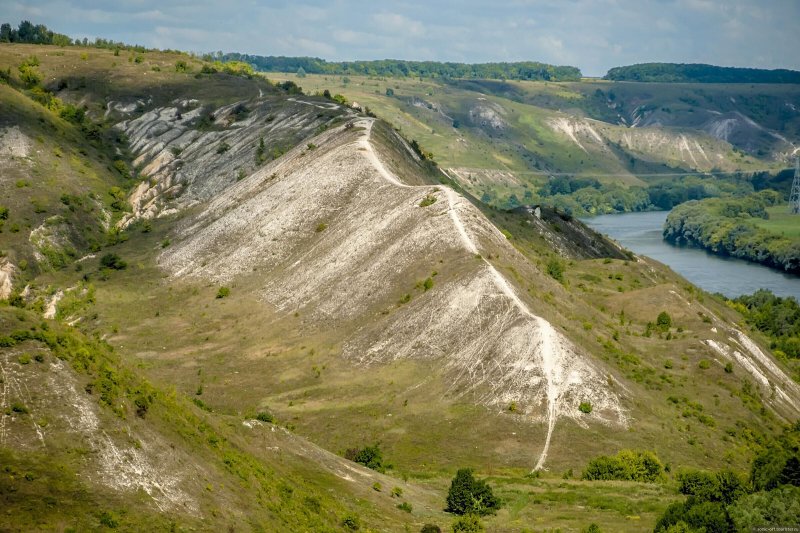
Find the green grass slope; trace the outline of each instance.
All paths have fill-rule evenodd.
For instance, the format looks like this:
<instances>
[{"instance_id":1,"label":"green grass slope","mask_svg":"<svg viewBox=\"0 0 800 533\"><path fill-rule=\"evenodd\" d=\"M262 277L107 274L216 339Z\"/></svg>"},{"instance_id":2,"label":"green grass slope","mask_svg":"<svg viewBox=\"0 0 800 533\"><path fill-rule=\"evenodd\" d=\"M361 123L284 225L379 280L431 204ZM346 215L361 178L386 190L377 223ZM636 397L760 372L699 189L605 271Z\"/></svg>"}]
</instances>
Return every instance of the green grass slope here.
<instances>
[{"instance_id":1,"label":"green grass slope","mask_svg":"<svg viewBox=\"0 0 800 533\"><path fill-rule=\"evenodd\" d=\"M800 95L796 85L652 84L594 81L553 83L547 82L480 80L445 80L355 76L305 75L269 73L271 79L295 81L307 91L339 93L358 105L366 106L431 152L441 167L453 169L463 186L479 199L484 196L495 205L503 205L512 194L522 202L554 175L590 177L605 183L642 186L655 181L671 181L686 175L712 173L725 179L764 170L774 172L782 168L798 140Z\"/></svg>"},{"instance_id":2,"label":"green grass slope","mask_svg":"<svg viewBox=\"0 0 800 533\"><path fill-rule=\"evenodd\" d=\"M742 316L654 261L627 255L551 211L538 221L531 212L469 208L468 229L477 232L484 256L467 258L453 246L429 255L413 255L409 268L380 277L390 296L371 304L361 323L316 313L314 308L276 306L263 297L265 284L280 279L302 291L290 268L255 267L222 280L174 274L159 265L189 240L184 229L195 223L199 234L213 209L233 210L250 198L234 196L262 178L262 189L281 186L292 169L320 165L306 181L332 179L350 167L328 159L334 146L351 146L351 167L360 161L362 126L317 128L284 157L227 184L207 202L108 234L97 215L105 208L112 224L131 208L114 211L111 186L128 192L151 177L126 178L113 166L117 156L130 163L138 156L125 139L110 153L16 89L2 86L4 127L18 128L34 147L24 156L14 155L14 183L3 180L3 200L9 207L0 246L15 267L12 305L0 305L0 355L3 397L0 487L0 527L12 530L117 527L163 529L343 530L357 520L365 531L419 530L428 521L445 527L453 518L442 510L451 477L458 468L470 466L489 479L504 503L497 515L484 519L490 531L579 530L594 522L611 531L639 531L652 527L660 513L678 496L670 473L661 484L578 481L589 458L627 448L651 449L674 469L682 465L744 469L763 439L797 416L793 385L782 378L783 364L759 355L763 339L740 324ZM344 356L350 339L359 331L386 332L394 319L425 308L447 284L467 283L476 263L496 269L529 308L549 322L603 372L600 379L619 396L627 424L609 425L570 402L570 416L557 418L544 473L528 476L544 444L548 424L530 406L509 402L490 406L477 400L489 388L453 390L452 374L437 358L396 358L364 365ZM135 103L134 118L192 97L213 109L263 96L279 112L305 108L310 120L327 120L329 100L284 93L261 80L222 75L195 77L201 66L188 58L193 73L174 72L175 54L147 53L139 63L109 51L4 45L0 57L11 68L35 52L48 82L86 78L86 86L68 85L56 93L67 102L87 102L92 119L109 127L131 118L122 108ZM553 150L552 160L566 165L585 151L541 124L562 114L554 110L426 82L400 80L394 97L385 97L384 82L349 97L384 114L427 150L458 145L444 112L400 100L404 89L432 102L432 94L504 109L503 121L521 143L516 149L500 148L489 111L463 134L469 148L444 153L480 164L505 161L507 173L532 187L540 179L514 150ZM447 187L473 192L418 158L389 125L376 122L369 141L380 161L408 185L427 186L437 201L424 207L425 193L400 207L422 211L420 225L439 224L453 215L444 208ZM341 220L366 212L368 191L352 190L303 217L298 227L287 227L272 246L306 238L306 265L314 262ZM56 214L67 235L98 235L97 242L69 237L77 251L58 265L36 256L30 233ZM384 474L368 470L343 459L345 450L378 442L390 466ZM239 135L245 129L223 119L209 128L214 136ZM118 449L125 487L103 476ZM255 144L250 136L239 156L250 172ZM126 268L109 268L100 259L111 252L126 263ZM216 142L196 156L223 159ZM334 281L355 284L360 273L352 270ZM282 189L287 205L306 190ZM47 211L37 213L30 191L41 196ZM379 226L381 217L360 222L359 231ZM271 221L267 212L262 220L243 220L244 229ZM672 324L655 324L661 311L670 315ZM258 413L270 413L275 424L255 420ZM384 217L395 191L386 188ZM393 265L398 267L410 252L401 249ZM465 329L454 331L453 342L473 332ZM74 156L82 164L68 167L62 160ZM509 187L503 174L493 187ZM147 157L171 151L163 145ZM407 333L422 337L424 325Z\"/></svg>"}]
</instances>

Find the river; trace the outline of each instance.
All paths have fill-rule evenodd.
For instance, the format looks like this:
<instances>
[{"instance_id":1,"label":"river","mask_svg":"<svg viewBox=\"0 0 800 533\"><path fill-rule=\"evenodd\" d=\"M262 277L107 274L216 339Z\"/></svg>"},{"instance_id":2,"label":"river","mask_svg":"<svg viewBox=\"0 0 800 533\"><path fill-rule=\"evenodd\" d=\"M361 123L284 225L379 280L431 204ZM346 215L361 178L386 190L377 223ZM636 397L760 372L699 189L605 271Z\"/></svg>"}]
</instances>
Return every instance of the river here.
<instances>
[{"instance_id":1,"label":"river","mask_svg":"<svg viewBox=\"0 0 800 533\"><path fill-rule=\"evenodd\" d=\"M793 296L800 301L800 277L789 275L761 265L740 259L717 256L698 248L670 245L662 239L662 228L668 212L631 213L599 216L581 220L597 231L607 235L635 253L648 256L668 266L699 287L709 292L718 292L730 297L752 293L761 288L765 288L780 296Z\"/></svg>"}]
</instances>

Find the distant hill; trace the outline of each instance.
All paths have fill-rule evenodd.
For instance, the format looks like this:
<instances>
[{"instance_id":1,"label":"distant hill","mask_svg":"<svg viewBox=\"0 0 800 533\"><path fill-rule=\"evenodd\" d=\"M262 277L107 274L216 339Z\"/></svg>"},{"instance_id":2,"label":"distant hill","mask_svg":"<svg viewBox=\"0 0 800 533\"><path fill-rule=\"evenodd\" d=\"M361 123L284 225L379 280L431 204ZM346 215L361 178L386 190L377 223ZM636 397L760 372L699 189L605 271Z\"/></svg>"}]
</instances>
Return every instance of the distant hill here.
<instances>
[{"instance_id":1,"label":"distant hill","mask_svg":"<svg viewBox=\"0 0 800 533\"><path fill-rule=\"evenodd\" d=\"M800 83L800 72L783 69L772 70L734 67L725 67L703 64L650 63L643 63L634 65L611 68L603 79L619 81L705 83L782 83L795 84Z\"/></svg>"},{"instance_id":2,"label":"distant hill","mask_svg":"<svg viewBox=\"0 0 800 533\"><path fill-rule=\"evenodd\" d=\"M532 80L567 81L578 81L581 77L581 72L578 68L570 66L558 66L536 62L490 63L472 64L445 62L393 60L392 59L368 61L336 62L329 62L319 58L305 57L264 56L235 53L228 53L216 58L225 61L246 61L262 72L296 72L301 70L310 74L355 75L391 76L433 78L441 77L458 78Z\"/></svg>"}]
</instances>

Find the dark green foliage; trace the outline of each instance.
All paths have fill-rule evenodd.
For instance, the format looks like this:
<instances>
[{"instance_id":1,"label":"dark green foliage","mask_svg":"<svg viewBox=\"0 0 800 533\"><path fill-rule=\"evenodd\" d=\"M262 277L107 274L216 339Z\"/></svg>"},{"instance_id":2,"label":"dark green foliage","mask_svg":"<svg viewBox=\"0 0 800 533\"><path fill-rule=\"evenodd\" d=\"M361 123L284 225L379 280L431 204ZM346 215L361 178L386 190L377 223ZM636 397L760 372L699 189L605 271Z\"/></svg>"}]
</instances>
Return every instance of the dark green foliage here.
<instances>
[{"instance_id":1,"label":"dark green foliage","mask_svg":"<svg viewBox=\"0 0 800 533\"><path fill-rule=\"evenodd\" d=\"M763 191L741 198L715 198L699 201L691 201L674 208L667 217L663 231L663 236L666 241L678 244L687 243L706 249L717 254L747 259L792 273L800 273L800 242L781 236L759 227L751 220L755 218L767 218L766 208L781 201L781 196L773 191Z\"/></svg>"},{"instance_id":2,"label":"dark green foliage","mask_svg":"<svg viewBox=\"0 0 800 533\"><path fill-rule=\"evenodd\" d=\"M415 153L421 158L423 159L425 158L425 154L419 144L416 140L412 139L410 142L410 146Z\"/></svg>"},{"instance_id":3,"label":"dark green foliage","mask_svg":"<svg viewBox=\"0 0 800 533\"><path fill-rule=\"evenodd\" d=\"M556 257L549 259L547 266L547 273L554 279L562 283L564 282L564 265L562 261Z\"/></svg>"},{"instance_id":4,"label":"dark green foliage","mask_svg":"<svg viewBox=\"0 0 800 533\"><path fill-rule=\"evenodd\" d=\"M230 288L226 287L223 286L218 289L216 296L217 299L227 298L230 294Z\"/></svg>"},{"instance_id":5,"label":"dark green foliage","mask_svg":"<svg viewBox=\"0 0 800 533\"><path fill-rule=\"evenodd\" d=\"M722 178L700 178L691 175L672 180L655 182L645 187L635 186L626 187L616 183L602 183L593 178L580 178L558 177L552 178L538 190L535 198L532 193L526 199L526 203L540 202L544 205L552 206L571 213L577 216L646 211L654 209L668 210L679 204L692 200L731 195L741 195L753 192L753 184L748 181L728 177ZM509 209L515 206L507 205Z\"/></svg>"},{"instance_id":6,"label":"dark green foliage","mask_svg":"<svg viewBox=\"0 0 800 533\"><path fill-rule=\"evenodd\" d=\"M687 500L670 505L657 522L655 531L659 533L669 531L686 531L681 522L694 531L704 531L708 533L734 531L749 531L756 527L795 525L800 522L800 461L800 422L785 429L782 435L768 442L754 460L751 469L750 486L758 492L748 495L748 487L737 473L727 470L714 473L696 470L686 470L678 473L679 492L688 496Z\"/></svg>"},{"instance_id":7,"label":"dark green foliage","mask_svg":"<svg viewBox=\"0 0 800 533\"><path fill-rule=\"evenodd\" d=\"M126 268L127 264L118 254L114 253L107 253L101 257L100 262L101 267L116 270L122 270Z\"/></svg>"},{"instance_id":8,"label":"dark green foliage","mask_svg":"<svg viewBox=\"0 0 800 533\"><path fill-rule=\"evenodd\" d=\"M9 216L9 208L0 206L0 220L7 220Z\"/></svg>"},{"instance_id":9,"label":"dark green foliage","mask_svg":"<svg viewBox=\"0 0 800 533\"><path fill-rule=\"evenodd\" d=\"M416 288L424 292L426 292L434 287L434 282L432 277L429 277L424 280L417 282Z\"/></svg>"},{"instance_id":10,"label":"dark green foliage","mask_svg":"<svg viewBox=\"0 0 800 533\"><path fill-rule=\"evenodd\" d=\"M474 514L466 514L468 515L460 516L453 521L452 528L453 533L480 533L486 530L485 529L478 516Z\"/></svg>"},{"instance_id":11,"label":"dark green foliage","mask_svg":"<svg viewBox=\"0 0 800 533\"><path fill-rule=\"evenodd\" d=\"M383 463L382 453L377 443L372 446L365 446L363 449L353 448L346 450L345 454L345 458L379 472L383 472L390 466Z\"/></svg>"},{"instance_id":12,"label":"dark green foliage","mask_svg":"<svg viewBox=\"0 0 800 533\"><path fill-rule=\"evenodd\" d=\"M195 128L201 131L205 131L209 130L213 128L215 124L214 109L210 106L204 106L201 110L194 124Z\"/></svg>"},{"instance_id":13,"label":"dark green foliage","mask_svg":"<svg viewBox=\"0 0 800 533\"><path fill-rule=\"evenodd\" d=\"M731 529L731 522L725 507L721 502L700 502L690 498L684 502L678 502L670 505L658 521L654 531L658 533L664 532L671 526L683 522L693 529L704 531L708 533L729 533Z\"/></svg>"},{"instance_id":14,"label":"dark green foliage","mask_svg":"<svg viewBox=\"0 0 800 533\"><path fill-rule=\"evenodd\" d=\"M411 504L407 502L403 502L397 505L398 510L399 509L406 512L411 513L413 509Z\"/></svg>"},{"instance_id":15,"label":"dark green foliage","mask_svg":"<svg viewBox=\"0 0 800 533\"><path fill-rule=\"evenodd\" d=\"M262 138L260 136L258 145L256 149L255 161L256 165L262 165L266 160L266 150L263 136Z\"/></svg>"},{"instance_id":16,"label":"dark green foliage","mask_svg":"<svg viewBox=\"0 0 800 533\"><path fill-rule=\"evenodd\" d=\"M425 524L420 531L420 533L442 533L442 531L440 527L434 524Z\"/></svg>"},{"instance_id":17,"label":"dark green foliage","mask_svg":"<svg viewBox=\"0 0 800 533\"><path fill-rule=\"evenodd\" d=\"M644 482L657 482L664 478L664 467L656 455L651 451L622 450L615 456L600 456L590 461L582 474L582 479L591 480L624 480Z\"/></svg>"},{"instance_id":18,"label":"dark green foliage","mask_svg":"<svg viewBox=\"0 0 800 533\"><path fill-rule=\"evenodd\" d=\"M9 23L3 23L0 27L0 42L22 43L33 44L44 44L67 45L72 44L72 39L65 35L56 33L50 30L44 25L35 25L28 21L22 21L16 29L12 28Z\"/></svg>"},{"instance_id":19,"label":"dark green foliage","mask_svg":"<svg viewBox=\"0 0 800 533\"><path fill-rule=\"evenodd\" d=\"M587 414L591 413L592 409L592 407L591 403L587 402L581 402L578 408L580 412Z\"/></svg>"},{"instance_id":20,"label":"dark green foliage","mask_svg":"<svg viewBox=\"0 0 800 533\"><path fill-rule=\"evenodd\" d=\"M800 460L800 421L793 426L785 430L783 434L766 445L762 451L754 458L751 469L751 484L756 491L773 489L783 484L797 485L799 477L798 472L798 464Z\"/></svg>"},{"instance_id":21,"label":"dark green foliage","mask_svg":"<svg viewBox=\"0 0 800 533\"><path fill-rule=\"evenodd\" d=\"M128 179L131 177L130 171L126 162L120 159L118 159L113 162L113 166L120 174L123 178Z\"/></svg>"},{"instance_id":22,"label":"dark green foliage","mask_svg":"<svg viewBox=\"0 0 800 533\"><path fill-rule=\"evenodd\" d=\"M150 406L153 402L154 398L152 394L147 394L142 392L134 397L134 404L136 407L136 413L138 417L144 418Z\"/></svg>"},{"instance_id":23,"label":"dark green foliage","mask_svg":"<svg viewBox=\"0 0 800 533\"><path fill-rule=\"evenodd\" d=\"M581 78L581 70L570 66L557 66L534 62L469 64L422 61L386 60L341 62L329 62L318 58L302 57L264 56L234 53L229 53L222 57L223 61L240 61L254 65L257 70L269 72L298 72L316 74L385 76L428 78L510 79L525 80L577 81Z\"/></svg>"},{"instance_id":24,"label":"dark green foliage","mask_svg":"<svg viewBox=\"0 0 800 533\"><path fill-rule=\"evenodd\" d=\"M11 405L11 410L13 413L22 414L28 414L29 410L25 405L18 402L13 402Z\"/></svg>"},{"instance_id":25,"label":"dark green foliage","mask_svg":"<svg viewBox=\"0 0 800 533\"><path fill-rule=\"evenodd\" d=\"M745 483L739 474L730 470L725 470L715 473L698 470L682 470L676 475L679 485L679 492L688 496L693 496L696 501L710 501L721 502L728 505L746 493Z\"/></svg>"},{"instance_id":26,"label":"dark green foliage","mask_svg":"<svg viewBox=\"0 0 800 533\"><path fill-rule=\"evenodd\" d=\"M452 481L446 500L447 506L446 511L457 515L474 514L481 515L494 514L500 507L500 500L494 495L490 486L483 480L476 480L471 469L459 469Z\"/></svg>"},{"instance_id":27,"label":"dark green foliage","mask_svg":"<svg viewBox=\"0 0 800 533\"><path fill-rule=\"evenodd\" d=\"M353 514L343 517L341 524L344 529L351 531L358 531L361 525L358 516L352 515Z\"/></svg>"},{"instance_id":28,"label":"dark green foliage","mask_svg":"<svg viewBox=\"0 0 800 533\"><path fill-rule=\"evenodd\" d=\"M619 81L660 82L691 83L790 83L795 84L800 83L800 72L783 69L770 70L749 68L723 67L705 64L651 63L643 63L634 65L611 68L603 79Z\"/></svg>"},{"instance_id":29,"label":"dark green foliage","mask_svg":"<svg viewBox=\"0 0 800 533\"><path fill-rule=\"evenodd\" d=\"M178 72L187 72L191 69L190 68L186 61L180 60L178 60L175 64L175 71Z\"/></svg>"},{"instance_id":30,"label":"dark green foliage","mask_svg":"<svg viewBox=\"0 0 800 533\"><path fill-rule=\"evenodd\" d=\"M784 485L791 485L800 487L800 460L796 454L788 459L781 473L779 480L779 484Z\"/></svg>"},{"instance_id":31,"label":"dark green foliage","mask_svg":"<svg viewBox=\"0 0 800 533\"><path fill-rule=\"evenodd\" d=\"M117 517L112 513L107 511L103 511L100 515L99 520L100 524L109 528L113 529L119 527L119 521Z\"/></svg>"},{"instance_id":32,"label":"dark green foliage","mask_svg":"<svg viewBox=\"0 0 800 533\"><path fill-rule=\"evenodd\" d=\"M275 85L279 88L291 95L299 95L303 94L302 87L298 86L298 85L291 81L288 80Z\"/></svg>"},{"instance_id":33,"label":"dark green foliage","mask_svg":"<svg viewBox=\"0 0 800 533\"><path fill-rule=\"evenodd\" d=\"M672 327L672 320L670 316L666 311L663 311L657 316L656 325L660 330L665 331Z\"/></svg>"},{"instance_id":34,"label":"dark green foliage","mask_svg":"<svg viewBox=\"0 0 800 533\"><path fill-rule=\"evenodd\" d=\"M784 486L768 492L759 492L742 497L733 505L727 509L736 531L754 531L756 527L766 528L770 526L786 526L800 524L800 488L796 486Z\"/></svg>"},{"instance_id":35,"label":"dark green foliage","mask_svg":"<svg viewBox=\"0 0 800 533\"><path fill-rule=\"evenodd\" d=\"M776 296L766 289L761 289L750 295L744 295L727 302L743 314L748 324L753 326L770 337L772 349L778 350L790 358L800 358L800 306L795 298Z\"/></svg>"},{"instance_id":36,"label":"dark green foliage","mask_svg":"<svg viewBox=\"0 0 800 533\"><path fill-rule=\"evenodd\" d=\"M126 196L125 191L118 187L114 186L109 189L109 195L112 199L111 208L116 211L123 211L126 206Z\"/></svg>"},{"instance_id":37,"label":"dark green foliage","mask_svg":"<svg viewBox=\"0 0 800 533\"><path fill-rule=\"evenodd\" d=\"M233 109L231 113L231 117L233 118L234 122L238 122L245 119L249 115L250 111L248 107L243 103L238 103Z\"/></svg>"},{"instance_id":38,"label":"dark green foliage","mask_svg":"<svg viewBox=\"0 0 800 533\"><path fill-rule=\"evenodd\" d=\"M257 414L256 419L263 422L271 424L275 422L275 420L274 416L270 413L262 411Z\"/></svg>"}]
</instances>

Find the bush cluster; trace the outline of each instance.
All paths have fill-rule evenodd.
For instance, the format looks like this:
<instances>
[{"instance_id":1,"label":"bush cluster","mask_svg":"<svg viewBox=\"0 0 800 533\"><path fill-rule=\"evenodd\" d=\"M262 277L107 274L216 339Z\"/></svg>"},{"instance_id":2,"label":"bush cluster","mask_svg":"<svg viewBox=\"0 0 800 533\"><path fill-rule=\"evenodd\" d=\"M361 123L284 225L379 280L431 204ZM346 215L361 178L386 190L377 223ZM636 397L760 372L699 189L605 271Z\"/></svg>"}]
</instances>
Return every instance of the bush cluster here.
<instances>
[{"instance_id":1,"label":"bush cluster","mask_svg":"<svg viewBox=\"0 0 800 533\"><path fill-rule=\"evenodd\" d=\"M500 500L494 495L490 486L483 480L479 480L474 477L472 469L459 469L452 482L446 500L447 506L446 511L458 515L481 515L494 514L500 507Z\"/></svg>"},{"instance_id":2,"label":"bush cluster","mask_svg":"<svg viewBox=\"0 0 800 533\"><path fill-rule=\"evenodd\" d=\"M582 474L582 479L589 480L623 480L654 483L662 480L664 476L664 467L656 455L651 451L621 450L616 456L600 456L590 461Z\"/></svg>"}]
</instances>

